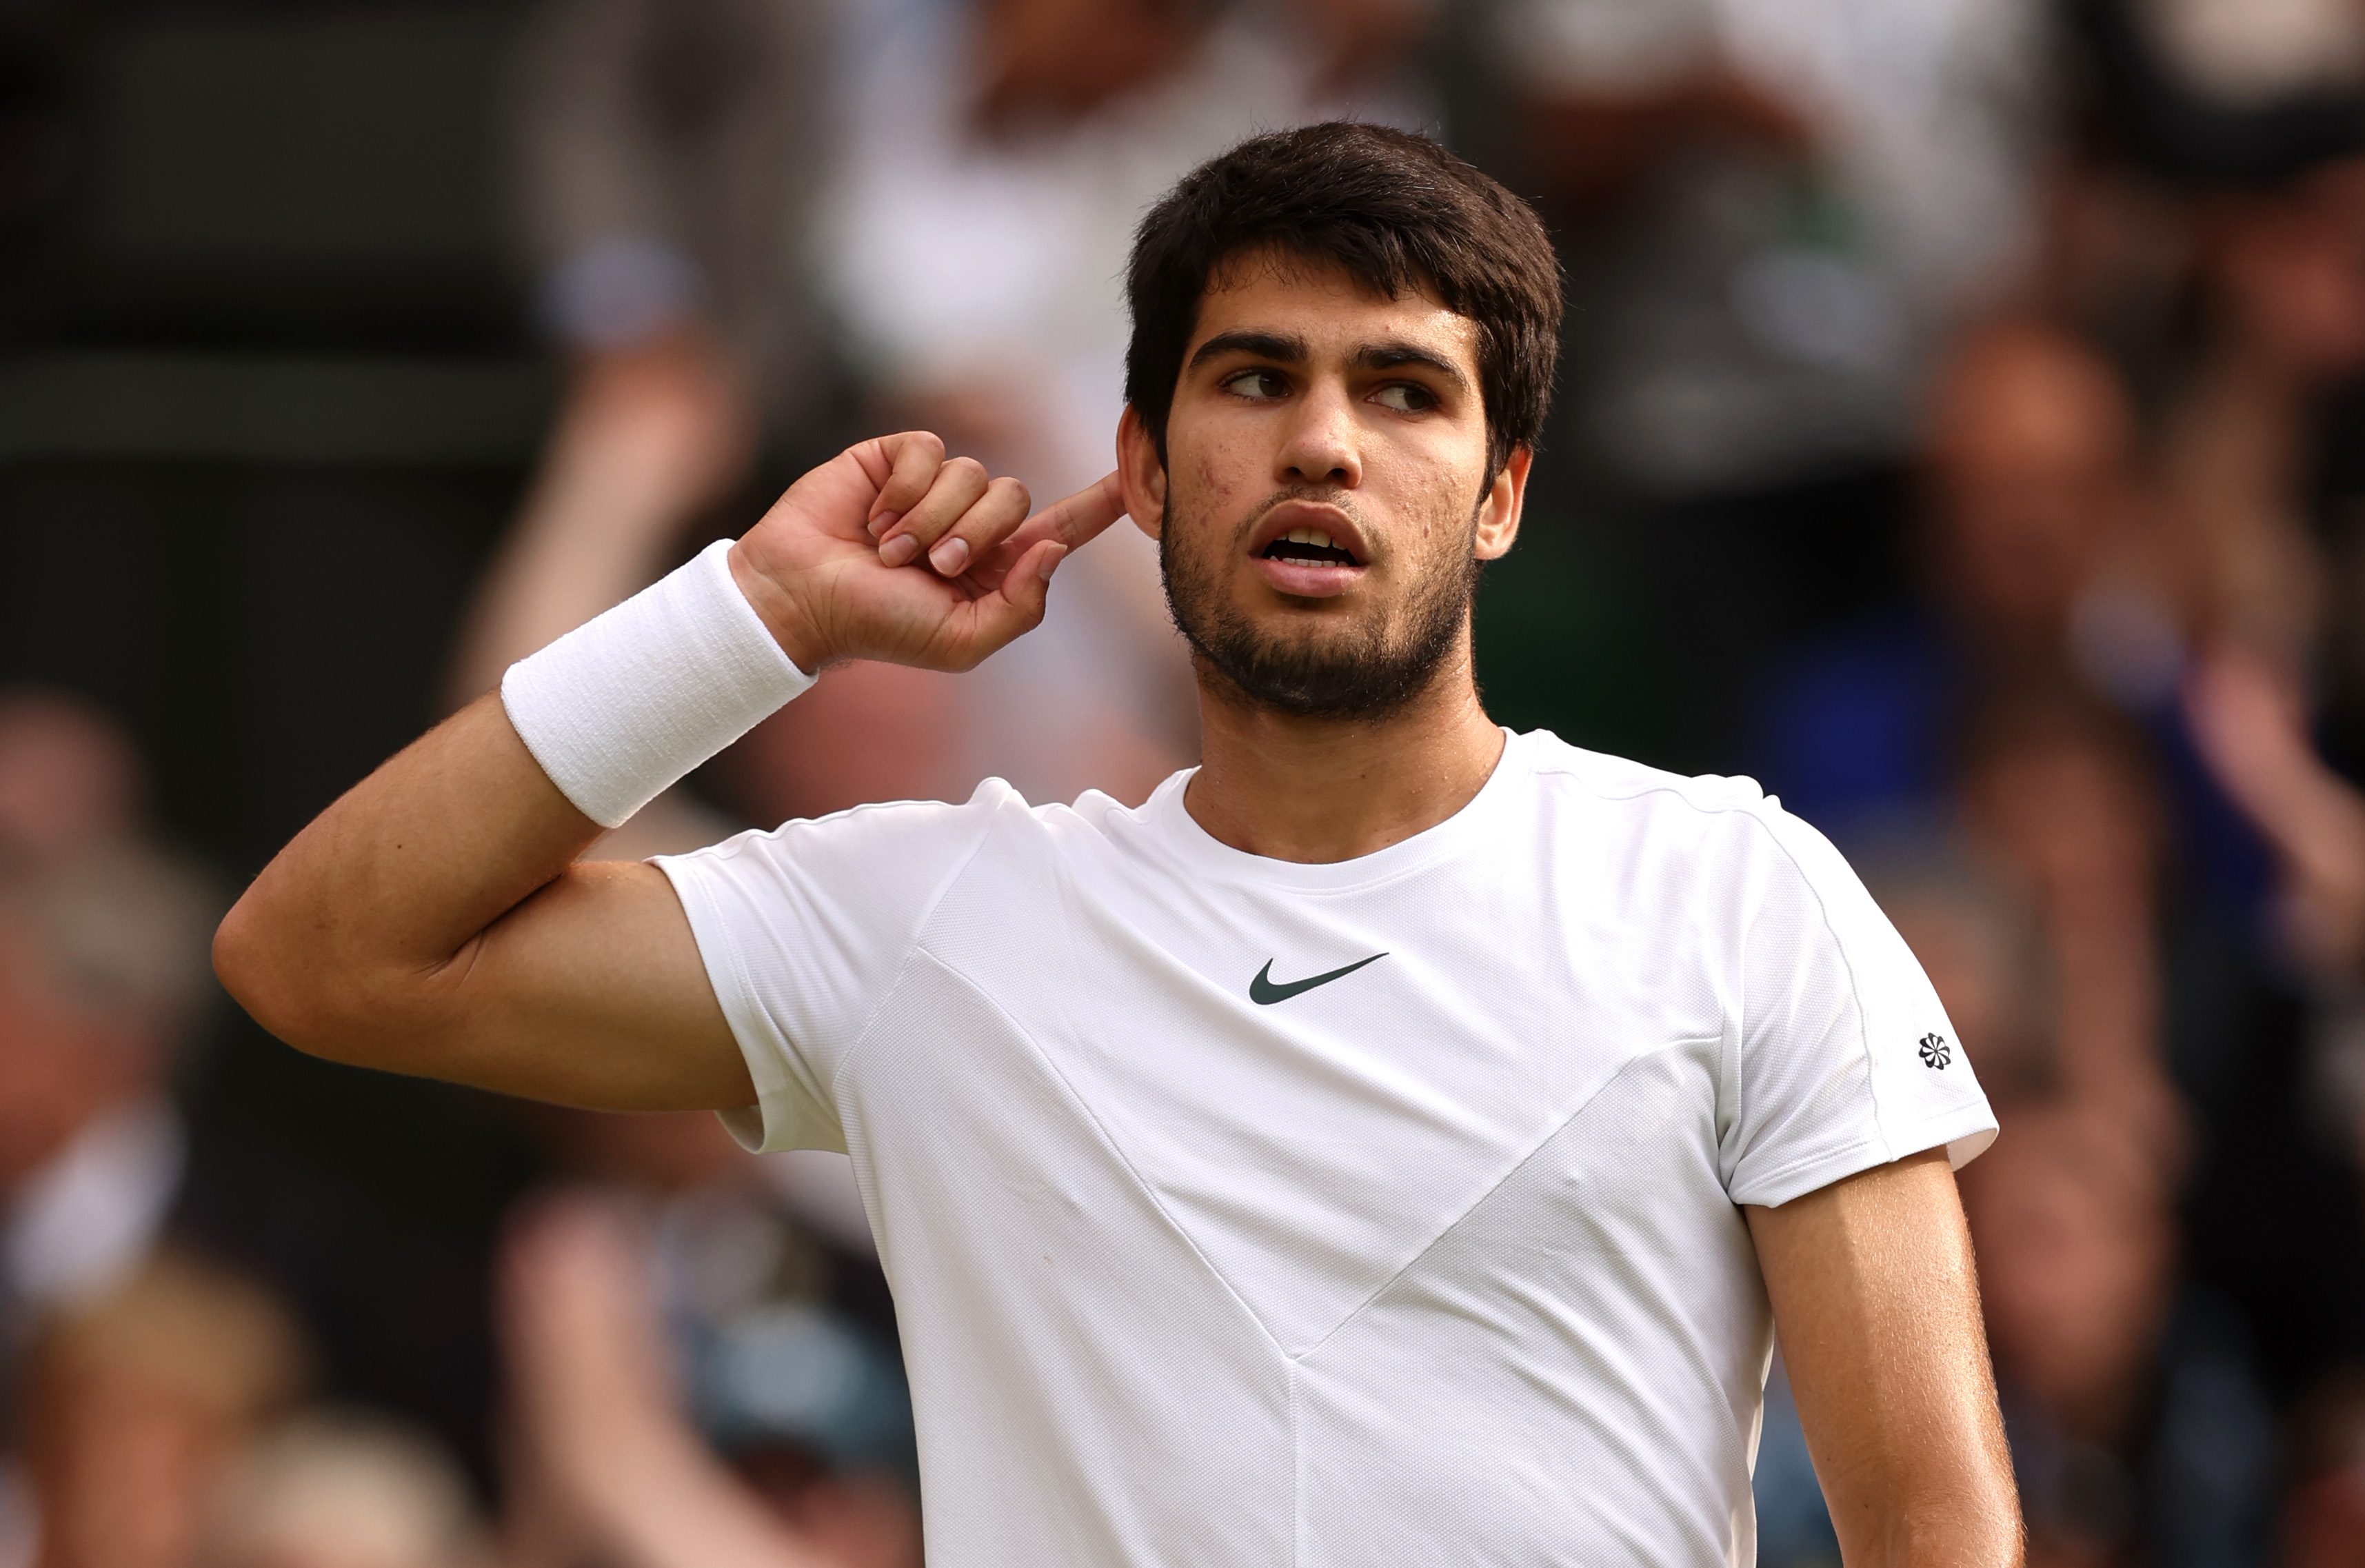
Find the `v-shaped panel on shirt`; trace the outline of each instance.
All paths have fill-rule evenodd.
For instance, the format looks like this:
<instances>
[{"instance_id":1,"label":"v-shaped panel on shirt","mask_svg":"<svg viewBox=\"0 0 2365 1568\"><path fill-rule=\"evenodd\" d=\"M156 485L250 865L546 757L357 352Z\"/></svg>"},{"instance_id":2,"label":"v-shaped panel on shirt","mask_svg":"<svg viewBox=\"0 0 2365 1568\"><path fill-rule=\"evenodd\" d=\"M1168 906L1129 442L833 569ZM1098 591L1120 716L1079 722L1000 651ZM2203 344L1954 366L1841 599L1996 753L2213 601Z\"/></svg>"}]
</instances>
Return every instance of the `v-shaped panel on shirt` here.
<instances>
[{"instance_id":1,"label":"v-shaped panel on shirt","mask_svg":"<svg viewBox=\"0 0 2365 1568\"><path fill-rule=\"evenodd\" d=\"M1558 1025L1520 1007L1475 1008L1431 975L1403 972L1422 959L1408 954L1387 986L1334 987L1322 1010L1261 1006L1216 984L1171 954L1149 948L1112 955L1093 942L1035 947L1025 955L966 921L964 937L929 947L1019 1023L1138 1182L1287 1356L1304 1354L1433 1244L1537 1148L1616 1070L1617 1062L1569 1045Z\"/></svg>"}]
</instances>

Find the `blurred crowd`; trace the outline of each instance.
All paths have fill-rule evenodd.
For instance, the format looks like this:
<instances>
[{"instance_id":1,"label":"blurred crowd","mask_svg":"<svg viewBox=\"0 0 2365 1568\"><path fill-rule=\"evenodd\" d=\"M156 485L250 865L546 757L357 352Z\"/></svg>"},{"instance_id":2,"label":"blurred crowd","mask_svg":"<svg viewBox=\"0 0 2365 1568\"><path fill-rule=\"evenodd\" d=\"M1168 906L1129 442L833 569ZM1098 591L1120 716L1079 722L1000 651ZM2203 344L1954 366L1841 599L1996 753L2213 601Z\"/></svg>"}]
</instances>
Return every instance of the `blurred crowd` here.
<instances>
[{"instance_id":1,"label":"blurred crowd","mask_svg":"<svg viewBox=\"0 0 2365 1568\"><path fill-rule=\"evenodd\" d=\"M923 425L1050 500L1103 472L1121 398L1122 263L1135 217L1179 173L1250 130L1345 115L1430 129L1540 204L1561 244L1572 297L1563 388L1520 548L1481 595L1480 673L1500 714L1674 767L1750 774L1846 850L1933 978L1957 1030L2005 1131L1963 1178L2014 1463L2039 1568L2355 1568L2365 1539L2365 3L2326 0L544 0L524 28L513 98L516 234L566 393L449 657L447 707L492 688L505 666L749 521L782 480L857 434ZM745 1156L713 1120L501 1108L537 1170L489 1260L483 1434L353 1392L262 1206L190 1157L185 1102L215 993L204 947L226 887L159 835L138 751L106 713L57 690L0 694L0 1568L882 1568L918 1561L916 1462L890 1296L842 1159ZM1144 540L1116 529L1068 571L1044 629L964 678L844 667L596 851L641 856L880 798L960 798L990 773L1042 801L1097 788L1135 801L1196 751L1189 677ZM1777 1352L1757 1474L1762 1558L1781 1568L1838 1562ZM409 1330L432 1361L443 1315Z\"/></svg>"}]
</instances>

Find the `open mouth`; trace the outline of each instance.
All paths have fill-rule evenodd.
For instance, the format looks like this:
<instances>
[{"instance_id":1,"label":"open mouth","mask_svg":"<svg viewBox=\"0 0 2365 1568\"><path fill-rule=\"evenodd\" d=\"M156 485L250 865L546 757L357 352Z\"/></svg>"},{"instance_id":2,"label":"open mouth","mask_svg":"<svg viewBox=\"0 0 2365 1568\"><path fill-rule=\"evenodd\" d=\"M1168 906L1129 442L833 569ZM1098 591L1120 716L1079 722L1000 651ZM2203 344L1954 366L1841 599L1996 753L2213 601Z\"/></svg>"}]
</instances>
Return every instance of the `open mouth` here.
<instances>
[{"instance_id":1,"label":"open mouth","mask_svg":"<svg viewBox=\"0 0 2365 1568\"><path fill-rule=\"evenodd\" d=\"M1307 566L1357 566L1362 565L1350 550L1335 543L1328 533L1319 529L1296 528L1273 540L1261 554L1264 559Z\"/></svg>"}]
</instances>

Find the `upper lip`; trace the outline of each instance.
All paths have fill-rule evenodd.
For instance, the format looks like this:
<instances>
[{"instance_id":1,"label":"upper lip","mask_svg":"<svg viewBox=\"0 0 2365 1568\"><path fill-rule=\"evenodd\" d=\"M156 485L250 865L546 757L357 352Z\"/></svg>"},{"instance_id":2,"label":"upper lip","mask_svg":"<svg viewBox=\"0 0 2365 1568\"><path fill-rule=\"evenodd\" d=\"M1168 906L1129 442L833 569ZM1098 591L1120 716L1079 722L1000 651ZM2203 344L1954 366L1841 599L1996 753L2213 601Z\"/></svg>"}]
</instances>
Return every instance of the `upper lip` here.
<instances>
[{"instance_id":1,"label":"upper lip","mask_svg":"<svg viewBox=\"0 0 2365 1568\"><path fill-rule=\"evenodd\" d=\"M1251 537L1250 554L1257 557L1283 535L1298 528L1317 529L1328 534L1336 544L1351 553L1358 566L1368 565L1371 553L1351 518L1341 509L1329 503L1299 499L1279 502L1267 512Z\"/></svg>"}]
</instances>

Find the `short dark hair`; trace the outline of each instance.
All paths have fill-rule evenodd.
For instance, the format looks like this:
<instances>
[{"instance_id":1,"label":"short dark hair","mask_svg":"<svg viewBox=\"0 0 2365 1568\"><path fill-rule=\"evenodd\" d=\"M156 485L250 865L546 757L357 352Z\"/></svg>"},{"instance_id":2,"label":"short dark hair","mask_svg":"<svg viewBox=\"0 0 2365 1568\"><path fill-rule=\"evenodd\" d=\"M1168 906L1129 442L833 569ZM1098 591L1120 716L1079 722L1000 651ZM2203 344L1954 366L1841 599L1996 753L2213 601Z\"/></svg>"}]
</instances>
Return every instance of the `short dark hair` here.
<instances>
[{"instance_id":1,"label":"short dark hair","mask_svg":"<svg viewBox=\"0 0 2365 1568\"><path fill-rule=\"evenodd\" d=\"M1428 137L1377 125L1335 121L1253 137L1194 170L1148 213L1138 229L1126 280L1132 328L1125 392L1164 460L1167 422L1202 301L1222 267L1246 252L1267 248L1342 266L1362 284L1393 297L1424 288L1477 326L1481 387L1489 436L1489 474L1499 474L1515 448L1534 448L1549 410L1557 358L1563 303L1559 263L1542 225L1526 202Z\"/></svg>"}]
</instances>

